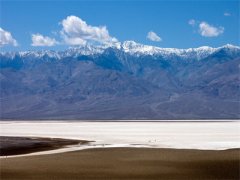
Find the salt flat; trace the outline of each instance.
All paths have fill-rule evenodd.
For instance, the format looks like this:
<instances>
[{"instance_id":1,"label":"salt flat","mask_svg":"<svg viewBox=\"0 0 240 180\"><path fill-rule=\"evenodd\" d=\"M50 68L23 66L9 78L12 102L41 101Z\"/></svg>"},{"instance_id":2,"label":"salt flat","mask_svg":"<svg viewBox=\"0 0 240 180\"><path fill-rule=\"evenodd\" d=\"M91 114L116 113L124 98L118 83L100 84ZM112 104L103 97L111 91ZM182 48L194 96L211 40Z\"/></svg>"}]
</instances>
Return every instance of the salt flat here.
<instances>
[{"instance_id":1,"label":"salt flat","mask_svg":"<svg viewBox=\"0 0 240 180\"><path fill-rule=\"evenodd\" d=\"M233 148L240 148L240 121L204 122L193 122L189 121L183 122L136 122L132 121L126 122L121 121L119 122L99 122L77 121L0 121L0 135L3 136L51 137L58 138L75 139L95 141L85 148L100 147L130 147L128 146L143 147L170 148L193 149L210 149L217 150ZM81 148L79 147L70 147L74 150Z\"/></svg>"}]
</instances>

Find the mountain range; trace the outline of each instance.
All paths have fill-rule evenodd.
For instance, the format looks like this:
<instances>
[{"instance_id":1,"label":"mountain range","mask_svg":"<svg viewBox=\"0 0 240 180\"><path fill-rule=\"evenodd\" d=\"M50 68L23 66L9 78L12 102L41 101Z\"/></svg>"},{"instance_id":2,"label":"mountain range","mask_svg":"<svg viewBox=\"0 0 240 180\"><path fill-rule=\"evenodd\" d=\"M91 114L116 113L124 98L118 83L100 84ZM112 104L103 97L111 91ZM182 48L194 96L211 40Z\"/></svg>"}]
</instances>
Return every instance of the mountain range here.
<instances>
[{"instance_id":1,"label":"mountain range","mask_svg":"<svg viewBox=\"0 0 240 180\"><path fill-rule=\"evenodd\" d=\"M115 120L124 119L240 119L240 47L228 44L222 47L214 48L205 46L197 48L182 49L157 47L140 44L133 41L126 41L113 46L87 45L79 47L70 48L63 51L52 51L48 50L40 51L0 52L0 75L1 89L0 104L1 108L0 119L75 119L79 120L96 119Z\"/></svg>"}]
</instances>

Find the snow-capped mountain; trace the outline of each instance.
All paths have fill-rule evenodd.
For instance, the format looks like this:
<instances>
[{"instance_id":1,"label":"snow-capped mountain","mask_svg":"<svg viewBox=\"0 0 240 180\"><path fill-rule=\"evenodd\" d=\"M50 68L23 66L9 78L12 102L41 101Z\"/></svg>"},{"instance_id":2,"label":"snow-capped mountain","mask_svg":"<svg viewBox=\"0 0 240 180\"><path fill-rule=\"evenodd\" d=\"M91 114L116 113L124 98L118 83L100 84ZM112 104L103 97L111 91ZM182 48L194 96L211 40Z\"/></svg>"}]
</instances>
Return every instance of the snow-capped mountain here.
<instances>
[{"instance_id":1,"label":"snow-capped mountain","mask_svg":"<svg viewBox=\"0 0 240 180\"><path fill-rule=\"evenodd\" d=\"M64 51L41 51L7 52L0 52L0 89L1 93L0 104L0 117L14 119L208 119L239 118L240 96L240 75L239 71L240 57L240 48L229 44L217 48L205 47L184 49L164 48L144 45L131 41L127 41L115 46L96 46L88 45L80 47L70 48Z\"/></svg>"},{"instance_id":2,"label":"snow-capped mountain","mask_svg":"<svg viewBox=\"0 0 240 180\"><path fill-rule=\"evenodd\" d=\"M197 48L182 49L172 48L163 48L145 45L140 44L133 41L125 41L121 46L125 53L126 52L131 54L144 55L160 55L166 58L169 56L178 56L184 58L189 58L189 56L195 58L200 59L206 57L211 54L215 52L219 49L222 48L214 48L206 46L201 47ZM235 48L234 46L231 48Z\"/></svg>"},{"instance_id":3,"label":"snow-capped mountain","mask_svg":"<svg viewBox=\"0 0 240 180\"><path fill-rule=\"evenodd\" d=\"M84 46L72 47L64 51L52 51L48 50L42 51L33 51L11 52L0 52L0 55L8 58L12 59L17 56L24 58L40 58L47 57L51 58L58 59L69 57L76 57L82 55L87 55L87 56L91 55L102 54L105 50L109 48L116 49L125 53L136 56L148 55L153 56L161 56L167 59L172 57L174 58L191 59L195 59L199 60L205 58L210 55L222 49L227 49L230 51L239 51L240 47L228 44L224 46L216 48L208 47L209 46L204 46L197 48L182 49L172 48L162 48L154 46L145 45L131 41L125 41L114 46L92 45L88 44Z\"/></svg>"}]
</instances>

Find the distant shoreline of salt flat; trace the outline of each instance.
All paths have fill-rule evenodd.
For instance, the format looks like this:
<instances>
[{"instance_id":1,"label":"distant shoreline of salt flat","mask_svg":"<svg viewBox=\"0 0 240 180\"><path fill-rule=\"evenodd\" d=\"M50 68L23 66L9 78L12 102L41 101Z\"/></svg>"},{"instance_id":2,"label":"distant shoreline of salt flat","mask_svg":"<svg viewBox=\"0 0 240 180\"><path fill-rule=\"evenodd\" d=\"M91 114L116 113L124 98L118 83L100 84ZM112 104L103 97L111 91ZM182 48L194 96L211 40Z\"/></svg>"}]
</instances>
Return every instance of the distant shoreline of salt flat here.
<instances>
[{"instance_id":1,"label":"distant shoreline of salt flat","mask_svg":"<svg viewBox=\"0 0 240 180\"><path fill-rule=\"evenodd\" d=\"M236 148L240 148L239 138L240 140L240 121L184 121L170 122L140 121L141 122L129 121L126 122L122 121L111 121L104 122L94 121L88 122L90 121L0 121L0 135L3 136L30 137L43 137L52 138L75 139L81 140L94 141L88 148L101 147L125 147L137 145L146 147L163 148L190 149L209 149L216 150Z\"/></svg>"}]
</instances>

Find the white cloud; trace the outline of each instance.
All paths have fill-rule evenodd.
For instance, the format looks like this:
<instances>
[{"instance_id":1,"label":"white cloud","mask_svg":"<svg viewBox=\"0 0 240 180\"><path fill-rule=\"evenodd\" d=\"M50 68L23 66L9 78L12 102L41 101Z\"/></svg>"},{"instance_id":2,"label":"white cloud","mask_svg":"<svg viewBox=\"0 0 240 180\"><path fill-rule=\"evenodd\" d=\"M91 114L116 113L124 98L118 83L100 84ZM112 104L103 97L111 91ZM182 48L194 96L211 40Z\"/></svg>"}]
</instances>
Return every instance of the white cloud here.
<instances>
[{"instance_id":1,"label":"white cloud","mask_svg":"<svg viewBox=\"0 0 240 180\"><path fill-rule=\"evenodd\" d=\"M6 31L1 28L0 29L0 47L4 46L5 45L11 45L16 46L18 45L17 41L13 38L10 32Z\"/></svg>"},{"instance_id":2,"label":"white cloud","mask_svg":"<svg viewBox=\"0 0 240 180\"><path fill-rule=\"evenodd\" d=\"M189 25L194 26L196 23L197 22L193 19L190 19L188 22Z\"/></svg>"},{"instance_id":3,"label":"white cloud","mask_svg":"<svg viewBox=\"0 0 240 180\"><path fill-rule=\"evenodd\" d=\"M231 14L227 12L226 13L225 11L224 16L231 16Z\"/></svg>"},{"instance_id":4,"label":"white cloud","mask_svg":"<svg viewBox=\"0 0 240 180\"><path fill-rule=\"evenodd\" d=\"M47 37L49 36L44 36L38 33L36 34L32 34L32 44L30 45L35 46L53 46L57 44L58 42L53 38Z\"/></svg>"},{"instance_id":5,"label":"white cloud","mask_svg":"<svg viewBox=\"0 0 240 180\"><path fill-rule=\"evenodd\" d=\"M104 44L114 44L118 42L119 41L115 38L110 36L106 26L93 26L89 25L84 21L80 18L76 16L69 16L65 19L61 21L61 23L63 27L61 33L63 38L65 42L66 43L70 45L83 45L87 43L88 42Z\"/></svg>"},{"instance_id":6,"label":"white cloud","mask_svg":"<svg viewBox=\"0 0 240 180\"><path fill-rule=\"evenodd\" d=\"M207 37L216 37L223 33L224 32L224 28L220 26L221 27L215 27L211 25L210 25L206 22L201 22L199 25L199 32L202 36Z\"/></svg>"},{"instance_id":7,"label":"white cloud","mask_svg":"<svg viewBox=\"0 0 240 180\"><path fill-rule=\"evenodd\" d=\"M162 41L162 40L155 32L152 31L148 32L147 37L147 39L148 39L152 41L156 41L157 42Z\"/></svg>"}]
</instances>

